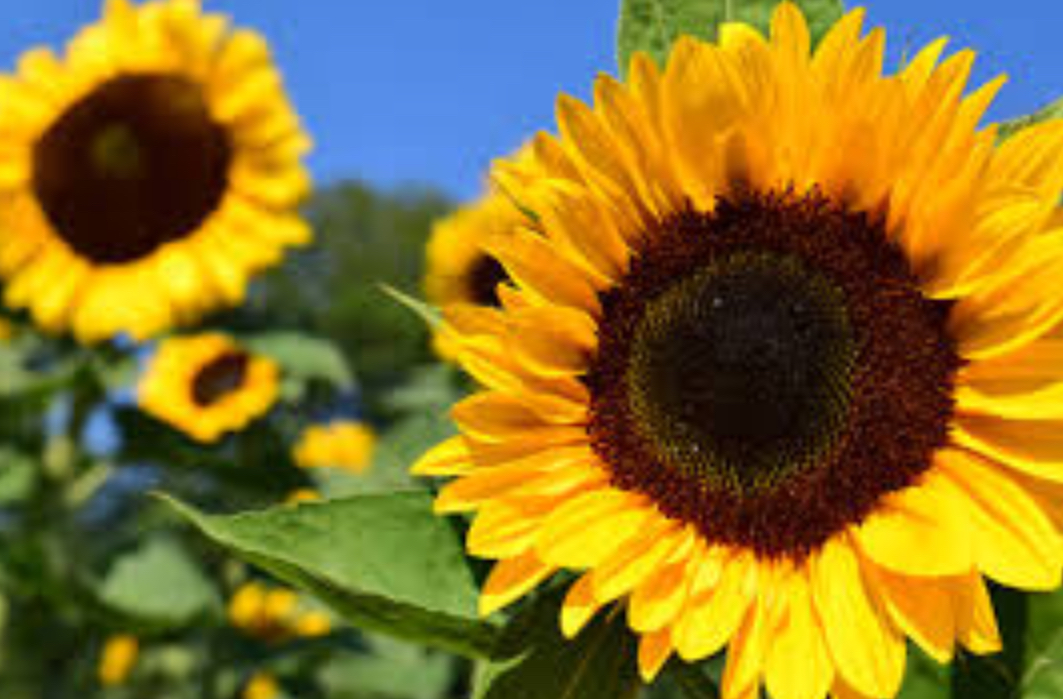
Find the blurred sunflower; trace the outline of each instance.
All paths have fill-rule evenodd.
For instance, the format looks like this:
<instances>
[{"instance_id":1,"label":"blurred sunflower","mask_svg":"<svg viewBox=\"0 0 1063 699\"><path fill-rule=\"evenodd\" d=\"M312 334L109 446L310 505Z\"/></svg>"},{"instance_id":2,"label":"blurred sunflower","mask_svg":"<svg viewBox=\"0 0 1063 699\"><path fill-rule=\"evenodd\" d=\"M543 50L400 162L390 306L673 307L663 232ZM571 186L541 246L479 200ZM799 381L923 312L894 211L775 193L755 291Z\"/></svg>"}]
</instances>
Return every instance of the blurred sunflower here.
<instances>
[{"instance_id":1,"label":"blurred sunflower","mask_svg":"<svg viewBox=\"0 0 1063 699\"><path fill-rule=\"evenodd\" d=\"M498 286L508 280L505 270L499 262L485 250L484 243L492 237L509 235L526 222L521 213L501 193L490 193L478 201L460 209L435 225L426 248L426 272L424 287L427 300L436 307L458 304L493 307L499 307ZM444 358L453 358L455 350L448 341L446 326L438 329L433 338L434 349Z\"/></svg>"},{"instance_id":2,"label":"blurred sunflower","mask_svg":"<svg viewBox=\"0 0 1063 699\"><path fill-rule=\"evenodd\" d=\"M278 261L285 246L308 243L310 232L294 210L308 190L309 179L299 159L310 145L287 98L263 37L249 30L231 30L223 16L201 14L196 0L162 0L135 7L125 0L109 0L102 21L84 29L70 42L66 56L60 59L44 48L31 50L20 58L17 75L0 78L0 243L0 275L7 279L6 302L13 307L29 308L38 324L51 332L70 328L79 340L89 343L125 332L139 341L216 307L241 302L250 275Z\"/></svg>"},{"instance_id":3,"label":"blurred sunflower","mask_svg":"<svg viewBox=\"0 0 1063 699\"><path fill-rule=\"evenodd\" d=\"M958 643L977 654L999 650L1000 640L983 576L1029 591L1055 588L1061 580L1063 508L1063 294L1063 228L1053 214L1063 188L1063 122L1034 125L995 149L996 129L977 127L1002 80L964 96L974 54L964 50L942 61L943 40L932 43L895 75L882 74L884 33L862 34L860 9L840 20L813 54L807 23L793 3L776 10L769 39L740 23L722 26L718 45L681 38L662 72L644 55L635 56L626 85L604 76L596 82L594 109L566 96L558 104L560 139L542 133L532 146L543 175L529 178L520 164L499 162L495 178L530 215L526 228L488 248L516 285L498 309L452 306L444 311L464 366L487 389L459 403L452 412L462 434L432 449L415 467L417 474L458 477L437 496L438 512L476 512L466 543L472 555L498 560L482 591L483 614L511 603L562 568L581 572L560 613L563 633L573 636L607 603L624 599L631 628L640 635L639 669L650 680L673 653L692 662L727 648L724 698L756 697L762 682L775 699L892 697L904 676L907 636L943 663Z\"/></svg>"},{"instance_id":4,"label":"blurred sunflower","mask_svg":"<svg viewBox=\"0 0 1063 699\"><path fill-rule=\"evenodd\" d=\"M307 428L303 433L293 451L294 462L301 468L334 467L357 473L363 472L370 466L376 441L376 436L372 429L364 423L348 421L335 421L325 425L314 425Z\"/></svg>"},{"instance_id":5,"label":"blurred sunflower","mask_svg":"<svg viewBox=\"0 0 1063 699\"><path fill-rule=\"evenodd\" d=\"M202 334L194 336L167 339L161 343L138 387L138 403L143 410L179 429L200 442L213 442L225 433L242 429L254 419L266 413L274 403L278 394L278 368L272 360L251 354L224 334Z\"/></svg>"},{"instance_id":6,"label":"blurred sunflower","mask_svg":"<svg viewBox=\"0 0 1063 699\"><path fill-rule=\"evenodd\" d=\"M260 671L253 674L248 680L241 695L242 699L275 699L281 695L282 690L276 679L272 674Z\"/></svg>"}]
</instances>

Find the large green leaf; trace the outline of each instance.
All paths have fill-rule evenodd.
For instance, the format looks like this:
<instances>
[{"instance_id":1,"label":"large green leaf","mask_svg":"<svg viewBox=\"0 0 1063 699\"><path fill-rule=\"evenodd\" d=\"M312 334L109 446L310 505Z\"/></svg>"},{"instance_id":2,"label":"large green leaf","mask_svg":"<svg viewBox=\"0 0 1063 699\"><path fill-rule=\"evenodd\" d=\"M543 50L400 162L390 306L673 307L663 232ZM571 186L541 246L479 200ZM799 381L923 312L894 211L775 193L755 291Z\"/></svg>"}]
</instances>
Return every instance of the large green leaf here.
<instances>
[{"instance_id":1,"label":"large green leaf","mask_svg":"<svg viewBox=\"0 0 1063 699\"><path fill-rule=\"evenodd\" d=\"M635 640L627 629L622 610L615 609L599 618L573 640L564 639L559 630L560 595L556 593L546 596L516 617L507 628L497 652L506 659L484 666L477 679L473 699L631 699L638 695L642 686L637 673Z\"/></svg>"},{"instance_id":2,"label":"large green leaf","mask_svg":"<svg viewBox=\"0 0 1063 699\"><path fill-rule=\"evenodd\" d=\"M627 72L633 52L647 52L660 66L664 65L675 41L682 35L690 35L712 41L716 39L719 26L726 22L745 22L767 33L773 11L781 0L622 0L617 40L618 56L621 72ZM843 0L795 0L808 20L814 40L818 40L844 13Z\"/></svg>"},{"instance_id":3,"label":"large green leaf","mask_svg":"<svg viewBox=\"0 0 1063 699\"><path fill-rule=\"evenodd\" d=\"M360 495L341 500L288 506L228 516L209 516L171 499L172 506L211 539L288 583L316 595L356 626L471 656L486 656L495 646L496 628L476 618L477 589L457 535L448 522L432 514L430 494L412 491Z\"/></svg>"},{"instance_id":4,"label":"large green leaf","mask_svg":"<svg viewBox=\"0 0 1063 699\"><path fill-rule=\"evenodd\" d=\"M138 549L118 559L104 580L99 592L101 600L108 606L146 624L154 626L171 627L189 623L210 610L220 608L220 600L214 587L180 546L170 539L157 538L149 540Z\"/></svg>"}]
</instances>

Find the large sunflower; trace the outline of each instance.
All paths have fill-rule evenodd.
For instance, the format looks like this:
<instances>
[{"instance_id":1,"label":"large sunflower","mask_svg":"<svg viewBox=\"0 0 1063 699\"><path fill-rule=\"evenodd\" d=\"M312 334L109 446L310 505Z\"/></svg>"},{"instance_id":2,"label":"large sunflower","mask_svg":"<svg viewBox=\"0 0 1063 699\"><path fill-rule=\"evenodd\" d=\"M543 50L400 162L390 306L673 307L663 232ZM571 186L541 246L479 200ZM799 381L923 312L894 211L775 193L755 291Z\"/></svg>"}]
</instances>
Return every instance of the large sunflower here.
<instances>
[{"instance_id":1,"label":"large sunflower","mask_svg":"<svg viewBox=\"0 0 1063 699\"><path fill-rule=\"evenodd\" d=\"M214 442L225 433L242 429L254 419L266 413L274 403L278 394L278 367L272 360L251 354L225 335L212 333L165 340L159 347L138 387L138 403L143 410L179 429L200 442Z\"/></svg>"},{"instance_id":2,"label":"large sunflower","mask_svg":"<svg viewBox=\"0 0 1063 699\"><path fill-rule=\"evenodd\" d=\"M69 328L84 342L126 333L139 340L179 323L189 321L211 308L241 301L250 275L278 260L285 246L307 243L311 234L293 210L308 189L308 177L299 159L310 145L288 101L264 40L251 30L231 30L223 16L201 14L196 0L162 0L134 7L125 0L109 0L103 21L80 31L61 60L45 49L33 49L20 58L17 75L0 78L0 274L7 279L6 302L30 309L39 325L53 332Z\"/></svg>"},{"instance_id":3,"label":"large sunflower","mask_svg":"<svg viewBox=\"0 0 1063 699\"><path fill-rule=\"evenodd\" d=\"M604 604L624 599L631 628L640 635L640 671L651 679L673 653L693 662L727 648L724 697L754 697L762 682L776 699L891 697L902 682L908 636L939 661L949 660L957 643L979 654L1001 645L983 576L1023 589L1052 589L1060 583L1063 511L1063 294L1063 228L1052 217L1063 186L1063 122L1032 127L995 149L995 129L977 127L1001 80L963 96L974 55L964 50L941 62L944 40L928 46L895 75L882 75L884 33L861 34L862 11L847 14L812 54L807 23L793 4L782 4L774 14L770 40L743 24L724 25L717 45L682 38L660 73L646 56L635 56L626 85L604 76L596 82L594 109L564 96L558 106L560 138L540 134L533 145L541 177L517 163L499 162L495 177L527 212L529 229L491 247L517 287L498 309L449 308L445 312L464 367L486 388L453 409L462 434L434 448L414 468L420 474L457 477L436 499L438 512L476 512L466 545L473 555L498 560L482 591L484 614L515 601L560 569L580 572L562 607L562 630L575 635Z\"/></svg>"}]
</instances>

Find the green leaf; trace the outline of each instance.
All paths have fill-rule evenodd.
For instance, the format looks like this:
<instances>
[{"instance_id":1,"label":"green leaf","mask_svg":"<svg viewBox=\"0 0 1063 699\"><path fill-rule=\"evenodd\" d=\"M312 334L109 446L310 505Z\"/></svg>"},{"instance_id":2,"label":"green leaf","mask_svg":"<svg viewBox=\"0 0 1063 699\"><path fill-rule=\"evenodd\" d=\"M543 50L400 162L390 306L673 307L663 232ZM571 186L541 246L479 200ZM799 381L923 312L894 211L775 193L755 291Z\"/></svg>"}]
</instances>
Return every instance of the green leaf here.
<instances>
[{"instance_id":1,"label":"green leaf","mask_svg":"<svg viewBox=\"0 0 1063 699\"><path fill-rule=\"evenodd\" d=\"M572 640L565 639L560 632L559 619L561 595L555 592L540 599L512 621L503 635L498 654L508 659L484 666L477 679L473 699L632 699L638 695L642 687L637 671L635 639L628 631L622 610L616 607L604 614Z\"/></svg>"},{"instance_id":2,"label":"green leaf","mask_svg":"<svg viewBox=\"0 0 1063 699\"><path fill-rule=\"evenodd\" d=\"M38 467L35 461L26 455L8 448L0 448L0 505L16 503L24 499L30 495L37 477Z\"/></svg>"},{"instance_id":3,"label":"green leaf","mask_svg":"<svg viewBox=\"0 0 1063 699\"><path fill-rule=\"evenodd\" d=\"M343 355L335 344L327 340L295 332L274 332L242 337L241 342L252 351L269 357L280 365L286 378L292 378L304 381L317 379L328 382L340 388L352 388L355 382L350 369Z\"/></svg>"},{"instance_id":4,"label":"green leaf","mask_svg":"<svg viewBox=\"0 0 1063 699\"><path fill-rule=\"evenodd\" d=\"M432 514L430 494L412 491L362 495L320 503L308 503L228 516L210 516L167 498L172 507L217 543L290 584L315 595L356 626L474 657L488 655L495 645L497 628L478 619L476 611L478 592L455 531L446 520Z\"/></svg>"},{"instance_id":5,"label":"green leaf","mask_svg":"<svg viewBox=\"0 0 1063 699\"><path fill-rule=\"evenodd\" d=\"M1033 594L1028 596L1029 618L1026 640L1025 670L1022 681L1022 696L1026 699L1057 699L1063 695L1063 590L1052 593Z\"/></svg>"},{"instance_id":6,"label":"green leaf","mask_svg":"<svg viewBox=\"0 0 1063 699\"><path fill-rule=\"evenodd\" d=\"M999 138L1002 142L1026 128L1051 119L1063 119L1063 97L1038 111L1033 114L1017 118L1009 121L1003 122L999 125Z\"/></svg>"},{"instance_id":7,"label":"green leaf","mask_svg":"<svg viewBox=\"0 0 1063 699\"><path fill-rule=\"evenodd\" d=\"M190 623L208 611L220 608L219 596L211 583L178 544L166 538L157 538L148 541L140 548L118 559L107 575L99 591L100 599L108 606L146 624L163 627L175 627Z\"/></svg>"},{"instance_id":8,"label":"green leaf","mask_svg":"<svg viewBox=\"0 0 1063 699\"><path fill-rule=\"evenodd\" d=\"M618 58L621 72L626 74L632 55L638 51L646 52L663 68L673 44L681 35L690 35L710 41L716 41L719 26L725 22L745 22L767 34L774 9L782 0L622 0L617 38ZM796 4L803 10L810 26L813 38L816 42L844 13L842 0L796 0Z\"/></svg>"}]
</instances>

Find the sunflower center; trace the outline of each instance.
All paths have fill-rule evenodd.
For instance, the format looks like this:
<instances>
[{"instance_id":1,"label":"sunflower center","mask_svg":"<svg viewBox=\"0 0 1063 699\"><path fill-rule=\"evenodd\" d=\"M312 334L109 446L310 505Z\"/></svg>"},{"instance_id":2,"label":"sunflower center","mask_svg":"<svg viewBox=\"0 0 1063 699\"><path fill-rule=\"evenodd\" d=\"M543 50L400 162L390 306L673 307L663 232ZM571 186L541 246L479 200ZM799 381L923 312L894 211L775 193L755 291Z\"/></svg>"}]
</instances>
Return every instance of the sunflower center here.
<instances>
[{"instance_id":1,"label":"sunflower center","mask_svg":"<svg viewBox=\"0 0 1063 699\"><path fill-rule=\"evenodd\" d=\"M496 307L501 306L497 291L498 285L509 279L504 267L497 259L483 253L474 261L469 270L467 279L469 297L472 303L483 306Z\"/></svg>"},{"instance_id":2,"label":"sunflower center","mask_svg":"<svg viewBox=\"0 0 1063 699\"><path fill-rule=\"evenodd\" d=\"M653 224L620 284L602 293L598 348L586 376L591 402L588 428L593 448L610 471L614 486L646 494L670 517L693 524L707 540L746 548L768 557L803 558L840 531L868 517L888 494L915 484L948 440L956 372L962 364L947 329L951 303L926 298L902 250L891 240L880 218L853 212L817 194L743 192L718 201L714 212L684 211Z\"/></svg>"},{"instance_id":3,"label":"sunflower center","mask_svg":"<svg viewBox=\"0 0 1063 699\"><path fill-rule=\"evenodd\" d=\"M102 84L67 109L43 135L34 148L33 188L42 209L58 235L78 254L97 264L120 264L143 258L165 244L192 235L219 205L227 187L232 148L226 131L211 118L201 88L185 78L158 74L121 75Z\"/></svg>"},{"instance_id":4,"label":"sunflower center","mask_svg":"<svg viewBox=\"0 0 1063 699\"><path fill-rule=\"evenodd\" d=\"M843 426L851 389L849 378L856 351L841 292L823 276L806 268L798 259L768 254L738 253L712 262L647 303L632 342L627 373L629 398L636 423L666 465L694 477L747 490L770 486L796 469L813 465L817 456L829 448Z\"/></svg>"},{"instance_id":5,"label":"sunflower center","mask_svg":"<svg viewBox=\"0 0 1063 699\"><path fill-rule=\"evenodd\" d=\"M230 351L219 356L203 366L196 375L192 384L192 398L195 404L201 407L208 407L243 386L246 379L250 358L246 352Z\"/></svg>"}]
</instances>

